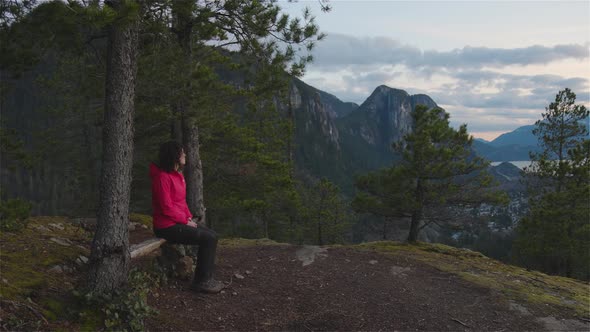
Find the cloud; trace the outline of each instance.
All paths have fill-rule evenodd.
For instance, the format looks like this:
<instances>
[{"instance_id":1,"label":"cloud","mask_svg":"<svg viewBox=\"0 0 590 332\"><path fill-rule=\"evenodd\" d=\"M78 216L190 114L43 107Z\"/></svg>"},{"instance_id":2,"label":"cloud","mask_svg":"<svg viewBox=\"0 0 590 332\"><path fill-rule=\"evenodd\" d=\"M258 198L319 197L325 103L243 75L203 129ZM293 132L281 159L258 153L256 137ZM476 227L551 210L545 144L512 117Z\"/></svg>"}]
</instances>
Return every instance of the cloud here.
<instances>
[{"instance_id":1,"label":"cloud","mask_svg":"<svg viewBox=\"0 0 590 332\"><path fill-rule=\"evenodd\" d=\"M589 105L590 91L589 69L586 65L590 56L590 43L569 45L543 46L538 45L521 48L506 49L468 46L450 51L423 51L414 46L403 44L390 38L353 37L340 34L331 34L314 50L315 62L310 65L305 79L315 80L319 85L310 82L313 86L331 93L344 101L350 101L361 104L377 86L384 84L391 87L405 90L411 94L422 93L428 95L451 114L453 124L468 123L471 132L498 132L512 130L520 126L534 123L559 91L567 87L577 93L577 103ZM563 65L568 69L565 73L561 71Z\"/></svg>"},{"instance_id":2,"label":"cloud","mask_svg":"<svg viewBox=\"0 0 590 332\"><path fill-rule=\"evenodd\" d=\"M553 100L556 93L567 86L575 92L579 91L577 103L588 103L589 84L588 79L579 77L565 78L558 75L516 75L484 70L447 70L431 71L411 70L402 66L384 66L368 71L341 70L332 72L325 72L321 80L325 85L315 86L334 94L344 101L353 101L359 104L363 102L378 85L385 84L391 87L405 90L411 94L426 94L450 113L452 124L468 123L470 132L498 132L512 130L520 126L534 123L539 118L547 105Z\"/></svg>"},{"instance_id":3,"label":"cloud","mask_svg":"<svg viewBox=\"0 0 590 332\"><path fill-rule=\"evenodd\" d=\"M410 68L434 67L439 68L464 68L501 67L511 65L545 64L551 62L570 58L577 59L586 59L590 57L590 44L583 45L575 44L549 46L536 45L520 48L508 49L466 46L460 49L441 52L434 50L428 50L424 51L414 46L401 43L393 39L385 37L357 37L334 33L327 36L325 40L318 44L314 52L315 61L309 68L326 68L368 65L402 64Z\"/></svg>"},{"instance_id":4,"label":"cloud","mask_svg":"<svg viewBox=\"0 0 590 332\"><path fill-rule=\"evenodd\" d=\"M451 115L450 122L455 128L464 123L468 123L468 130L470 133L477 132L497 132L499 127L504 132L513 130L521 126L533 124L540 116L537 110L533 110L532 115L525 112L508 112L501 108L497 109L491 108L486 109L480 108L470 108L463 106L441 105Z\"/></svg>"},{"instance_id":5,"label":"cloud","mask_svg":"<svg viewBox=\"0 0 590 332\"><path fill-rule=\"evenodd\" d=\"M502 107L510 109L543 109L552 99L558 91L567 87L578 93L577 103L588 103L588 94L583 92L589 91L589 79L578 77L566 78L556 75L515 75L496 72L488 70L441 70L437 72L414 70L397 66L392 67L384 66L365 72L354 72L349 70L340 76L340 90L344 91L354 89L360 86L366 87L369 91L382 84L406 90L411 93L422 93L430 95L439 103L479 108L493 108ZM360 100L353 100L358 103L363 101L367 94Z\"/></svg>"}]
</instances>

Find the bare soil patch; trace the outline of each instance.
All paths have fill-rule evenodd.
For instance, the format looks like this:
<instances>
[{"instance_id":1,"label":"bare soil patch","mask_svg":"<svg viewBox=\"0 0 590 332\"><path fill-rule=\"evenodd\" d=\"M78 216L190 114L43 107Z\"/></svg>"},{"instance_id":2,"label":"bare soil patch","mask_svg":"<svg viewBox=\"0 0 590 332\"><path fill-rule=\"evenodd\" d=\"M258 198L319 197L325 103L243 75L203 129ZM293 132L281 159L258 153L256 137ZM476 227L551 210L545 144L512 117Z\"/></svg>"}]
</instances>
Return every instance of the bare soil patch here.
<instances>
[{"instance_id":1,"label":"bare soil patch","mask_svg":"<svg viewBox=\"0 0 590 332\"><path fill-rule=\"evenodd\" d=\"M188 290L189 281L171 284L153 292L149 303L161 313L148 321L148 329L158 331L237 331L274 331L278 330L301 331L351 331L355 330L388 331L398 330L405 331L423 330L434 331L485 331L543 330L544 326L527 315L511 309L508 301L496 292L470 283L452 274L446 273L404 255L385 255L377 252L346 248L331 248L315 253L313 263L301 256L302 247L283 245L285 246L221 247L218 253L217 278L232 283L222 294L212 295L197 294ZM235 278L236 273L245 278Z\"/></svg>"}]
</instances>

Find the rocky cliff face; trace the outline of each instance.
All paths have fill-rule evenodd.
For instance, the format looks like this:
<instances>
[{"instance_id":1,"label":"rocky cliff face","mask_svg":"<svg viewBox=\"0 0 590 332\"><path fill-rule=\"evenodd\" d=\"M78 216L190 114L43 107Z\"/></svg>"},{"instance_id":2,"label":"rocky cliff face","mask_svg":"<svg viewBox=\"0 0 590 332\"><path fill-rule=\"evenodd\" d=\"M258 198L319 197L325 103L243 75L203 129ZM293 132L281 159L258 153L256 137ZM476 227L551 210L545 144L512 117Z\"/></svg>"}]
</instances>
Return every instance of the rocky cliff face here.
<instances>
[{"instance_id":1,"label":"rocky cliff face","mask_svg":"<svg viewBox=\"0 0 590 332\"><path fill-rule=\"evenodd\" d=\"M390 165L396 159L391 147L392 143L398 141L412 129L411 111L420 103L430 107L438 106L431 98L425 95L410 95L405 91L388 87L384 85L380 86L359 106L341 101L332 95L316 89L298 80L293 81L290 99L295 119L296 160L299 167L317 177L326 177L338 184L346 191L351 191L354 175Z\"/></svg>"},{"instance_id":2,"label":"rocky cliff face","mask_svg":"<svg viewBox=\"0 0 590 332\"><path fill-rule=\"evenodd\" d=\"M303 127L301 133L307 135L312 133L316 133L319 139L325 140L328 144L332 145L338 150L340 149L339 144L339 136L338 131L333 121L334 107L331 103L327 103L323 102L319 91L314 91L310 89L305 90L295 84L291 86L290 100L292 109L295 113L296 118L301 121L297 122L297 127Z\"/></svg>"},{"instance_id":3,"label":"rocky cliff face","mask_svg":"<svg viewBox=\"0 0 590 332\"><path fill-rule=\"evenodd\" d=\"M438 105L429 97L425 95L409 95L406 91L392 88L382 85L373 90L374 91L360 107L353 112L360 113L354 118L361 121L348 121L350 128L349 132L354 135L356 134L369 144L377 146L382 151L387 151L393 142L399 141L406 134L411 130L412 122L411 113L417 104L423 104L430 108Z\"/></svg>"}]
</instances>

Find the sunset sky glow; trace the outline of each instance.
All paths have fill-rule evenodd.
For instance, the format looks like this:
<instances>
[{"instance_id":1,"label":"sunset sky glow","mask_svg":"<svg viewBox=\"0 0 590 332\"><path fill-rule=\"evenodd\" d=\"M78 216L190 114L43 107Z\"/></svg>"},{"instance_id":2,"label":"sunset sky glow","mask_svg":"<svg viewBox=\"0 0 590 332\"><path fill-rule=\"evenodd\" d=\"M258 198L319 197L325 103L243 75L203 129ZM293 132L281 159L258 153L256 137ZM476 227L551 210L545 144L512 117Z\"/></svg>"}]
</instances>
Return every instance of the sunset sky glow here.
<instances>
[{"instance_id":1,"label":"sunset sky glow","mask_svg":"<svg viewBox=\"0 0 590 332\"><path fill-rule=\"evenodd\" d=\"M382 84L404 90L411 94L423 93L429 95L442 107L450 113L453 125L467 123L469 130L474 136L490 140L501 134L535 122L558 91L569 86L577 95L577 101L588 106L590 101L590 1L533 2L529 1L514 2L498 1L491 2L357 1L333 1L329 2L333 10L328 13L321 12L318 1L280 2L281 6L291 15L299 15L305 6L311 9L321 30L329 35L313 49L314 61L308 68L303 80L310 85L330 93L342 100L362 103L376 87Z\"/></svg>"}]
</instances>

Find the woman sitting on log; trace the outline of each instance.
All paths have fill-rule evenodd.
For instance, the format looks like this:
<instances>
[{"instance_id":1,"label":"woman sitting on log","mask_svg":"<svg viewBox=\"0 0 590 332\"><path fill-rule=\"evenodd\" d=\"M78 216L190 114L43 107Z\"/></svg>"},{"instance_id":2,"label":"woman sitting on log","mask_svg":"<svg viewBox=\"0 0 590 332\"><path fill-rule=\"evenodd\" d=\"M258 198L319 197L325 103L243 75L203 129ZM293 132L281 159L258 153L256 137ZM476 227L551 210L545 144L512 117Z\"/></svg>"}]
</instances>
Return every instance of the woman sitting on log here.
<instances>
[{"instance_id":1,"label":"woman sitting on log","mask_svg":"<svg viewBox=\"0 0 590 332\"><path fill-rule=\"evenodd\" d=\"M159 153L159 165L152 163L150 167L150 174L152 181L153 228L156 236L174 244L198 245L197 264L191 286L192 290L209 293L219 293L225 286L222 282L215 280L213 276L217 243L217 236L215 232L201 224L194 222L200 220L200 217L194 219L186 204L186 186L182 170L185 164L186 155L182 147L178 142L171 141L162 144Z\"/></svg>"}]
</instances>

